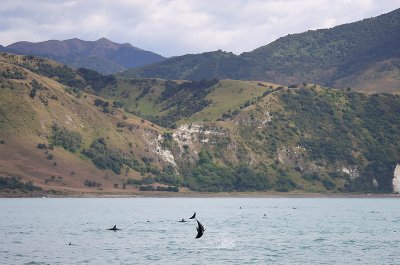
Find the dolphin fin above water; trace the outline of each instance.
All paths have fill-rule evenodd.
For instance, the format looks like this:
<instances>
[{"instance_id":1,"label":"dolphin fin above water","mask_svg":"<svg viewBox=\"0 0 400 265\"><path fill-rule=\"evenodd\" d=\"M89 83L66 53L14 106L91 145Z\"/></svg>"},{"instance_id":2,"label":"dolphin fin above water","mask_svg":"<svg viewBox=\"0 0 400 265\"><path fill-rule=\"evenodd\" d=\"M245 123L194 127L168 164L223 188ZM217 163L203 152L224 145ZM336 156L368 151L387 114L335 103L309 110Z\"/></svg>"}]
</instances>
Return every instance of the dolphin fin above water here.
<instances>
[{"instance_id":1,"label":"dolphin fin above water","mask_svg":"<svg viewBox=\"0 0 400 265\"><path fill-rule=\"evenodd\" d=\"M197 239L201 237L202 237L202 236L204 233L205 229L203 225L196 219L196 220L198 224L197 228L196 226L197 234L195 239Z\"/></svg>"},{"instance_id":2,"label":"dolphin fin above water","mask_svg":"<svg viewBox=\"0 0 400 265\"><path fill-rule=\"evenodd\" d=\"M196 215L196 212L193 213L195 214L191 215L193 216L188 219L195 219Z\"/></svg>"},{"instance_id":3,"label":"dolphin fin above water","mask_svg":"<svg viewBox=\"0 0 400 265\"><path fill-rule=\"evenodd\" d=\"M113 228L107 229L109 230L114 231L121 230L115 226L117 225L114 225Z\"/></svg>"}]
</instances>

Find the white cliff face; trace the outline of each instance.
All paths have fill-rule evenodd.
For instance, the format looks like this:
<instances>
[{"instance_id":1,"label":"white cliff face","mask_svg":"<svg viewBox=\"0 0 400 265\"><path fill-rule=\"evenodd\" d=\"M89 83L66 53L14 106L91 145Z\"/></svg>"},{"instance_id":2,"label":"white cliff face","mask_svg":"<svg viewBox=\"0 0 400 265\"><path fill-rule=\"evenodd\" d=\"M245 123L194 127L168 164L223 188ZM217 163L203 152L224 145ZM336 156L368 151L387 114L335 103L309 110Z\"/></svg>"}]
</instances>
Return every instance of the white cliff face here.
<instances>
[{"instance_id":1,"label":"white cliff face","mask_svg":"<svg viewBox=\"0 0 400 265\"><path fill-rule=\"evenodd\" d=\"M162 136L160 135L156 138L150 133L146 133L148 134L144 134L146 142L146 146L149 147L150 151L162 158L164 161L172 165L176 168L177 166L173 155L171 151L166 149L162 148L161 143L163 140Z\"/></svg>"},{"instance_id":2,"label":"white cliff face","mask_svg":"<svg viewBox=\"0 0 400 265\"><path fill-rule=\"evenodd\" d=\"M359 173L357 169L358 168L352 167L354 168L350 167L343 167L342 170L342 172L347 174L350 175L351 179L353 179L359 177Z\"/></svg>"},{"instance_id":3,"label":"white cliff face","mask_svg":"<svg viewBox=\"0 0 400 265\"><path fill-rule=\"evenodd\" d=\"M184 124L174 131L173 135L173 139L178 143L179 147L183 147L185 145L192 146L194 141L195 142L206 143L210 142L210 138L215 137L226 137L227 135L226 133L211 129L206 130L202 125L198 124L194 124L188 125L189 124Z\"/></svg>"},{"instance_id":4,"label":"white cliff face","mask_svg":"<svg viewBox=\"0 0 400 265\"><path fill-rule=\"evenodd\" d=\"M392 181L393 187L393 191L396 192L400 193L400 166L398 163L396 167L396 169L395 167L393 182Z\"/></svg>"}]
</instances>

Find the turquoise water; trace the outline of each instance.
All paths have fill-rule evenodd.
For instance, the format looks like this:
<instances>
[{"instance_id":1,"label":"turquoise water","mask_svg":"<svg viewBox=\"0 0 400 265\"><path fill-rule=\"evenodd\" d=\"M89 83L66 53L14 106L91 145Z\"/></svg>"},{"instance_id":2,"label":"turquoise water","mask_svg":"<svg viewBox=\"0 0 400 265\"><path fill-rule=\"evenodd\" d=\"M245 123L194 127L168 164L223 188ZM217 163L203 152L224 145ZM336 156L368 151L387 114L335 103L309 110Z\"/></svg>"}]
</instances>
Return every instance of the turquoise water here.
<instances>
[{"instance_id":1,"label":"turquoise water","mask_svg":"<svg viewBox=\"0 0 400 265\"><path fill-rule=\"evenodd\" d=\"M109 199L96 198L90 199L67 198L63 199L0 199L0 264L217 264L400 264L400 199L299 198L131 198ZM197 211L197 218L204 226L206 230L202 238L196 239L196 225L194 221L183 223L177 222L183 218L188 219L192 214ZM117 232L106 230L115 224L122 230Z\"/></svg>"}]
</instances>

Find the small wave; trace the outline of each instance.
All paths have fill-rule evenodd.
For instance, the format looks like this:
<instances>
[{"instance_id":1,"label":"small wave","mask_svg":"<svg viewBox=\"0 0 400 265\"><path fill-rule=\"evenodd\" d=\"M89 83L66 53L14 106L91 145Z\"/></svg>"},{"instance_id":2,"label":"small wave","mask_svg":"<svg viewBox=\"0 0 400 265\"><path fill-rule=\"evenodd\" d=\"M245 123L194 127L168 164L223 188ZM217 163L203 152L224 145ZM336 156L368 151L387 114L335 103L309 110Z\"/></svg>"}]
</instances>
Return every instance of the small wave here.
<instances>
[{"instance_id":1,"label":"small wave","mask_svg":"<svg viewBox=\"0 0 400 265\"><path fill-rule=\"evenodd\" d=\"M22 231L18 232L18 234L27 235L31 234L31 231Z\"/></svg>"},{"instance_id":2,"label":"small wave","mask_svg":"<svg viewBox=\"0 0 400 265\"><path fill-rule=\"evenodd\" d=\"M352 245L356 243L356 241L354 240L348 240L341 242L346 245Z\"/></svg>"}]
</instances>

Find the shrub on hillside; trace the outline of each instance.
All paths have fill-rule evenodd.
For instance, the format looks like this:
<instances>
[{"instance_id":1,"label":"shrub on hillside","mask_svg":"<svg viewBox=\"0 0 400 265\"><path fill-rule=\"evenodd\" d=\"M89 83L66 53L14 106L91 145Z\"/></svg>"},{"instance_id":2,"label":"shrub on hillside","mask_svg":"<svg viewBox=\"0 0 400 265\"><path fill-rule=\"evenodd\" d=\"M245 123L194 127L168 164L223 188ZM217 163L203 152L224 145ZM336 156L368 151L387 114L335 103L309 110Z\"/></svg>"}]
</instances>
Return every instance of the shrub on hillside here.
<instances>
[{"instance_id":1,"label":"shrub on hillside","mask_svg":"<svg viewBox=\"0 0 400 265\"><path fill-rule=\"evenodd\" d=\"M38 149L47 149L47 145L44 143L39 143L37 146Z\"/></svg>"},{"instance_id":2,"label":"shrub on hillside","mask_svg":"<svg viewBox=\"0 0 400 265\"><path fill-rule=\"evenodd\" d=\"M84 185L87 187L99 187L103 184L97 182L93 180L88 180L88 179L84 181Z\"/></svg>"},{"instance_id":3,"label":"shrub on hillside","mask_svg":"<svg viewBox=\"0 0 400 265\"><path fill-rule=\"evenodd\" d=\"M324 179L323 178L322 183L327 190L331 190L335 189L336 185L335 183L328 179Z\"/></svg>"},{"instance_id":4,"label":"shrub on hillside","mask_svg":"<svg viewBox=\"0 0 400 265\"><path fill-rule=\"evenodd\" d=\"M156 190L159 191L175 192L179 192L179 188L175 186L171 186L165 187L161 186L157 186Z\"/></svg>"},{"instance_id":5,"label":"shrub on hillside","mask_svg":"<svg viewBox=\"0 0 400 265\"><path fill-rule=\"evenodd\" d=\"M141 191L155 191L155 188L152 186L140 186L139 189Z\"/></svg>"},{"instance_id":6,"label":"shrub on hillside","mask_svg":"<svg viewBox=\"0 0 400 265\"><path fill-rule=\"evenodd\" d=\"M152 186L146 185L147 186L143 185L139 187L140 192L141 191L158 191L175 192L179 192L179 188L175 186L167 186L169 187L157 186L156 188Z\"/></svg>"},{"instance_id":7,"label":"shrub on hillside","mask_svg":"<svg viewBox=\"0 0 400 265\"><path fill-rule=\"evenodd\" d=\"M216 192L223 191L227 192L236 191L259 191L266 190L271 187L271 186L266 175L261 172L258 172L248 166L249 165L242 164L232 167L227 167L214 163L212 155L206 151L201 151L199 154L199 159L196 166L191 171L183 180L183 184L193 190L198 191L205 191Z\"/></svg>"},{"instance_id":8,"label":"shrub on hillside","mask_svg":"<svg viewBox=\"0 0 400 265\"><path fill-rule=\"evenodd\" d=\"M65 149L70 151L73 152L77 151L81 146L83 142L81 136L79 132L70 131L63 127L59 127L58 125L54 124L53 123L52 130L51 143L57 146L61 146Z\"/></svg>"},{"instance_id":9,"label":"shrub on hillside","mask_svg":"<svg viewBox=\"0 0 400 265\"><path fill-rule=\"evenodd\" d=\"M36 186L34 186L32 182L29 182L25 183L20 180L20 178L12 177L0 177L0 190L8 190L6 189L13 190L20 190L25 192L28 191L37 191L41 190L41 188Z\"/></svg>"},{"instance_id":10,"label":"shrub on hillside","mask_svg":"<svg viewBox=\"0 0 400 265\"><path fill-rule=\"evenodd\" d=\"M26 77L24 73L19 71L15 69L6 69L6 70L1 72L0 75L2 77L9 79L26 79Z\"/></svg>"},{"instance_id":11,"label":"shrub on hillside","mask_svg":"<svg viewBox=\"0 0 400 265\"><path fill-rule=\"evenodd\" d=\"M121 168L123 164L124 160L121 154L117 150L113 150L108 147L104 138L100 138L93 141L89 149L81 151L83 154L91 159L96 166L101 169L111 169L114 173L119 174L121 173Z\"/></svg>"},{"instance_id":12,"label":"shrub on hillside","mask_svg":"<svg viewBox=\"0 0 400 265\"><path fill-rule=\"evenodd\" d=\"M287 192L296 188L297 186L295 182L289 178L287 177L280 177L276 183L276 188L275 186L276 191L283 192Z\"/></svg>"}]
</instances>

